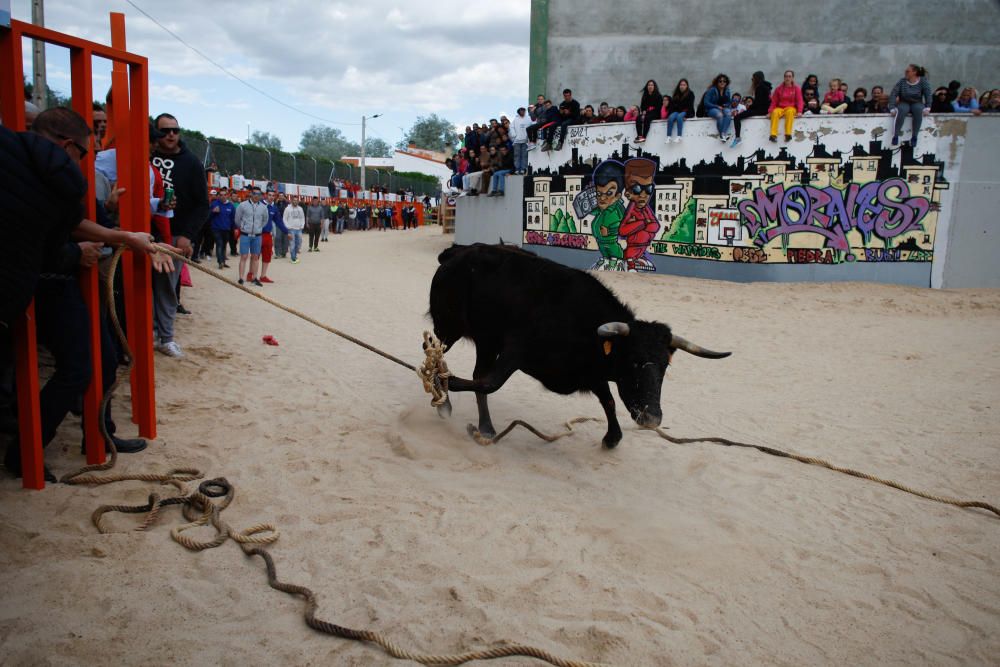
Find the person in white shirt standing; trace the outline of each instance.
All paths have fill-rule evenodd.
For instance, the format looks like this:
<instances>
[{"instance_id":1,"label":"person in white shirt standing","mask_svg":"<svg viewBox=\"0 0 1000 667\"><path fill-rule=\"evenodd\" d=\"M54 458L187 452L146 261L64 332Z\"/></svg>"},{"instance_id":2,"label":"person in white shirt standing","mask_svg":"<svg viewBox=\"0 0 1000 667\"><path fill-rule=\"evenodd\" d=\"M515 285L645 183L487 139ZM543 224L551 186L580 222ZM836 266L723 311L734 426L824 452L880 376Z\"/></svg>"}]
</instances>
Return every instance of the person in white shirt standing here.
<instances>
[{"instance_id":1,"label":"person in white shirt standing","mask_svg":"<svg viewBox=\"0 0 1000 667\"><path fill-rule=\"evenodd\" d=\"M299 264L298 255L301 249L302 241L302 231L305 226L305 213L299 202L298 197L292 197L283 214L283 222L288 230L289 238L289 250L292 264Z\"/></svg>"},{"instance_id":2,"label":"person in white shirt standing","mask_svg":"<svg viewBox=\"0 0 1000 667\"><path fill-rule=\"evenodd\" d=\"M526 173L528 162L527 156L528 148L528 138L527 129L532 123L531 117L527 116L525 108L521 106L511 121L510 126L512 135L514 171L514 175L522 175Z\"/></svg>"}]
</instances>

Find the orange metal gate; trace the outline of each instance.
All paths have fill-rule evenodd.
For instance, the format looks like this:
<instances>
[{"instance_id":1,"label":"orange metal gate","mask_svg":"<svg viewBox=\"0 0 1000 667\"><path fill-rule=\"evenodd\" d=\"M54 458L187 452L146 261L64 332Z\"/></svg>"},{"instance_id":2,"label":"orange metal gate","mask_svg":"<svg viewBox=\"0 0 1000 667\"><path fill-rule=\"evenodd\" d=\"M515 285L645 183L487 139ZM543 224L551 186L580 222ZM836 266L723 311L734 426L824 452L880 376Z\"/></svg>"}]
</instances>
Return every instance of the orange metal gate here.
<instances>
[{"instance_id":1,"label":"orange metal gate","mask_svg":"<svg viewBox=\"0 0 1000 667\"><path fill-rule=\"evenodd\" d=\"M22 42L26 37L70 49L73 109L86 119L88 126L93 127L92 59L97 56L113 62L108 132L116 138L118 185L127 189L119 204L121 229L128 231L150 231L149 189L148 92L148 59L126 51L124 14L111 13L111 47L12 19L10 29L0 28L0 109L5 127L17 131L24 131ZM152 339L151 265L147 255L128 252L122 258L127 331L135 362L132 377L132 413L141 437L156 438L156 425ZM39 401L38 357L36 346L34 310L33 304L15 323L14 337L18 411L24 488L44 488ZM87 463L101 463L105 460L104 443L100 434L98 413L102 397L98 267L94 266L80 272L81 288L91 316L89 336L93 372L83 403L87 427L85 435ZM94 150L90 151L80 166L89 183L87 209L90 220L96 216L96 199L94 187Z\"/></svg>"}]
</instances>

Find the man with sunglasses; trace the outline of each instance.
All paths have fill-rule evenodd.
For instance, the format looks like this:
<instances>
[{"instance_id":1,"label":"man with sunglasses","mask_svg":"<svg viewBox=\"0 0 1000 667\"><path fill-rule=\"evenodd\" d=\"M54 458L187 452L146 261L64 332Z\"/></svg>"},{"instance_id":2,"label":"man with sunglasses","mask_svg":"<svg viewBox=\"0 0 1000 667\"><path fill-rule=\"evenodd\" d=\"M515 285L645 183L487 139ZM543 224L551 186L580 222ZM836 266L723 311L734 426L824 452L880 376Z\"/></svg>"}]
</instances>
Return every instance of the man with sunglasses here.
<instances>
[{"instance_id":1,"label":"man with sunglasses","mask_svg":"<svg viewBox=\"0 0 1000 667\"><path fill-rule=\"evenodd\" d=\"M660 229L660 225L649 203L655 189L653 181L656 170L656 163L646 158L634 158L625 162L624 170L625 186L625 197L630 201L619 229L619 236L627 240L624 255L627 271L656 271L655 266L646 254L646 250Z\"/></svg>"}]
</instances>

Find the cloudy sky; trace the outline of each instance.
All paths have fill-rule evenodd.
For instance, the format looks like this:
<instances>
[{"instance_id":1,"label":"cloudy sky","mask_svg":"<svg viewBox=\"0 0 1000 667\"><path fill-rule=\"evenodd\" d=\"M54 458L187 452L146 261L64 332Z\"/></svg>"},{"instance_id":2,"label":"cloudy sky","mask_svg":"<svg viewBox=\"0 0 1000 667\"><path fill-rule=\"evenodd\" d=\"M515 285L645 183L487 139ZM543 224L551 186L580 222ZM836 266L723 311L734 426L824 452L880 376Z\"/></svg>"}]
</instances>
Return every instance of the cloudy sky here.
<instances>
[{"instance_id":1,"label":"cloudy sky","mask_svg":"<svg viewBox=\"0 0 1000 667\"><path fill-rule=\"evenodd\" d=\"M527 93L530 0L436 0L424 3L383 0L344 2L324 0L232 0L132 0L138 6L218 64L289 105L330 122L352 140L359 141L361 115L385 114L368 123L368 133L395 144L418 116L436 113L461 126L514 110L525 102ZM245 141L248 129L269 131L280 138L285 149L297 148L303 129L321 120L286 108L233 79L175 39L124 0L46 2L46 25L53 29L103 43L110 43L108 12L124 12L129 50L150 58L150 113L169 111L185 126L216 136ZM50 47L47 52L48 86L67 94L70 88L68 51ZM95 98L102 98L110 81L110 65L94 60ZM31 0L12 0L12 18L30 22ZM31 75L30 47L25 44L25 73Z\"/></svg>"}]
</instances>

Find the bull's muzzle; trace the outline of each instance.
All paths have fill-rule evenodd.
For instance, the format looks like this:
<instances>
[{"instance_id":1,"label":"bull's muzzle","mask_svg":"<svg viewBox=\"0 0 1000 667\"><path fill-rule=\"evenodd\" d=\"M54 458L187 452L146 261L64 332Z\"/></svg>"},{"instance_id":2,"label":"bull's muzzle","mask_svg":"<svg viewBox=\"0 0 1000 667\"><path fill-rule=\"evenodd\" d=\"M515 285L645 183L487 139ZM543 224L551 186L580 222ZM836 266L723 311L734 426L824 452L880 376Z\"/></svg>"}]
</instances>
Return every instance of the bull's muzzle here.
<instances>
[{"instance_id":1,"label":"bull's muzzle","mask_svg":"<svg viewBox=\"0 0 1000 667\"><path fill-rule=\"evenodd\" d=\"M646 406L633 416L635 422L640 426L644 428L654 428L660 426L662 419L662 413L660 409L656 407Z\"/></svg>"}]
</instances>

